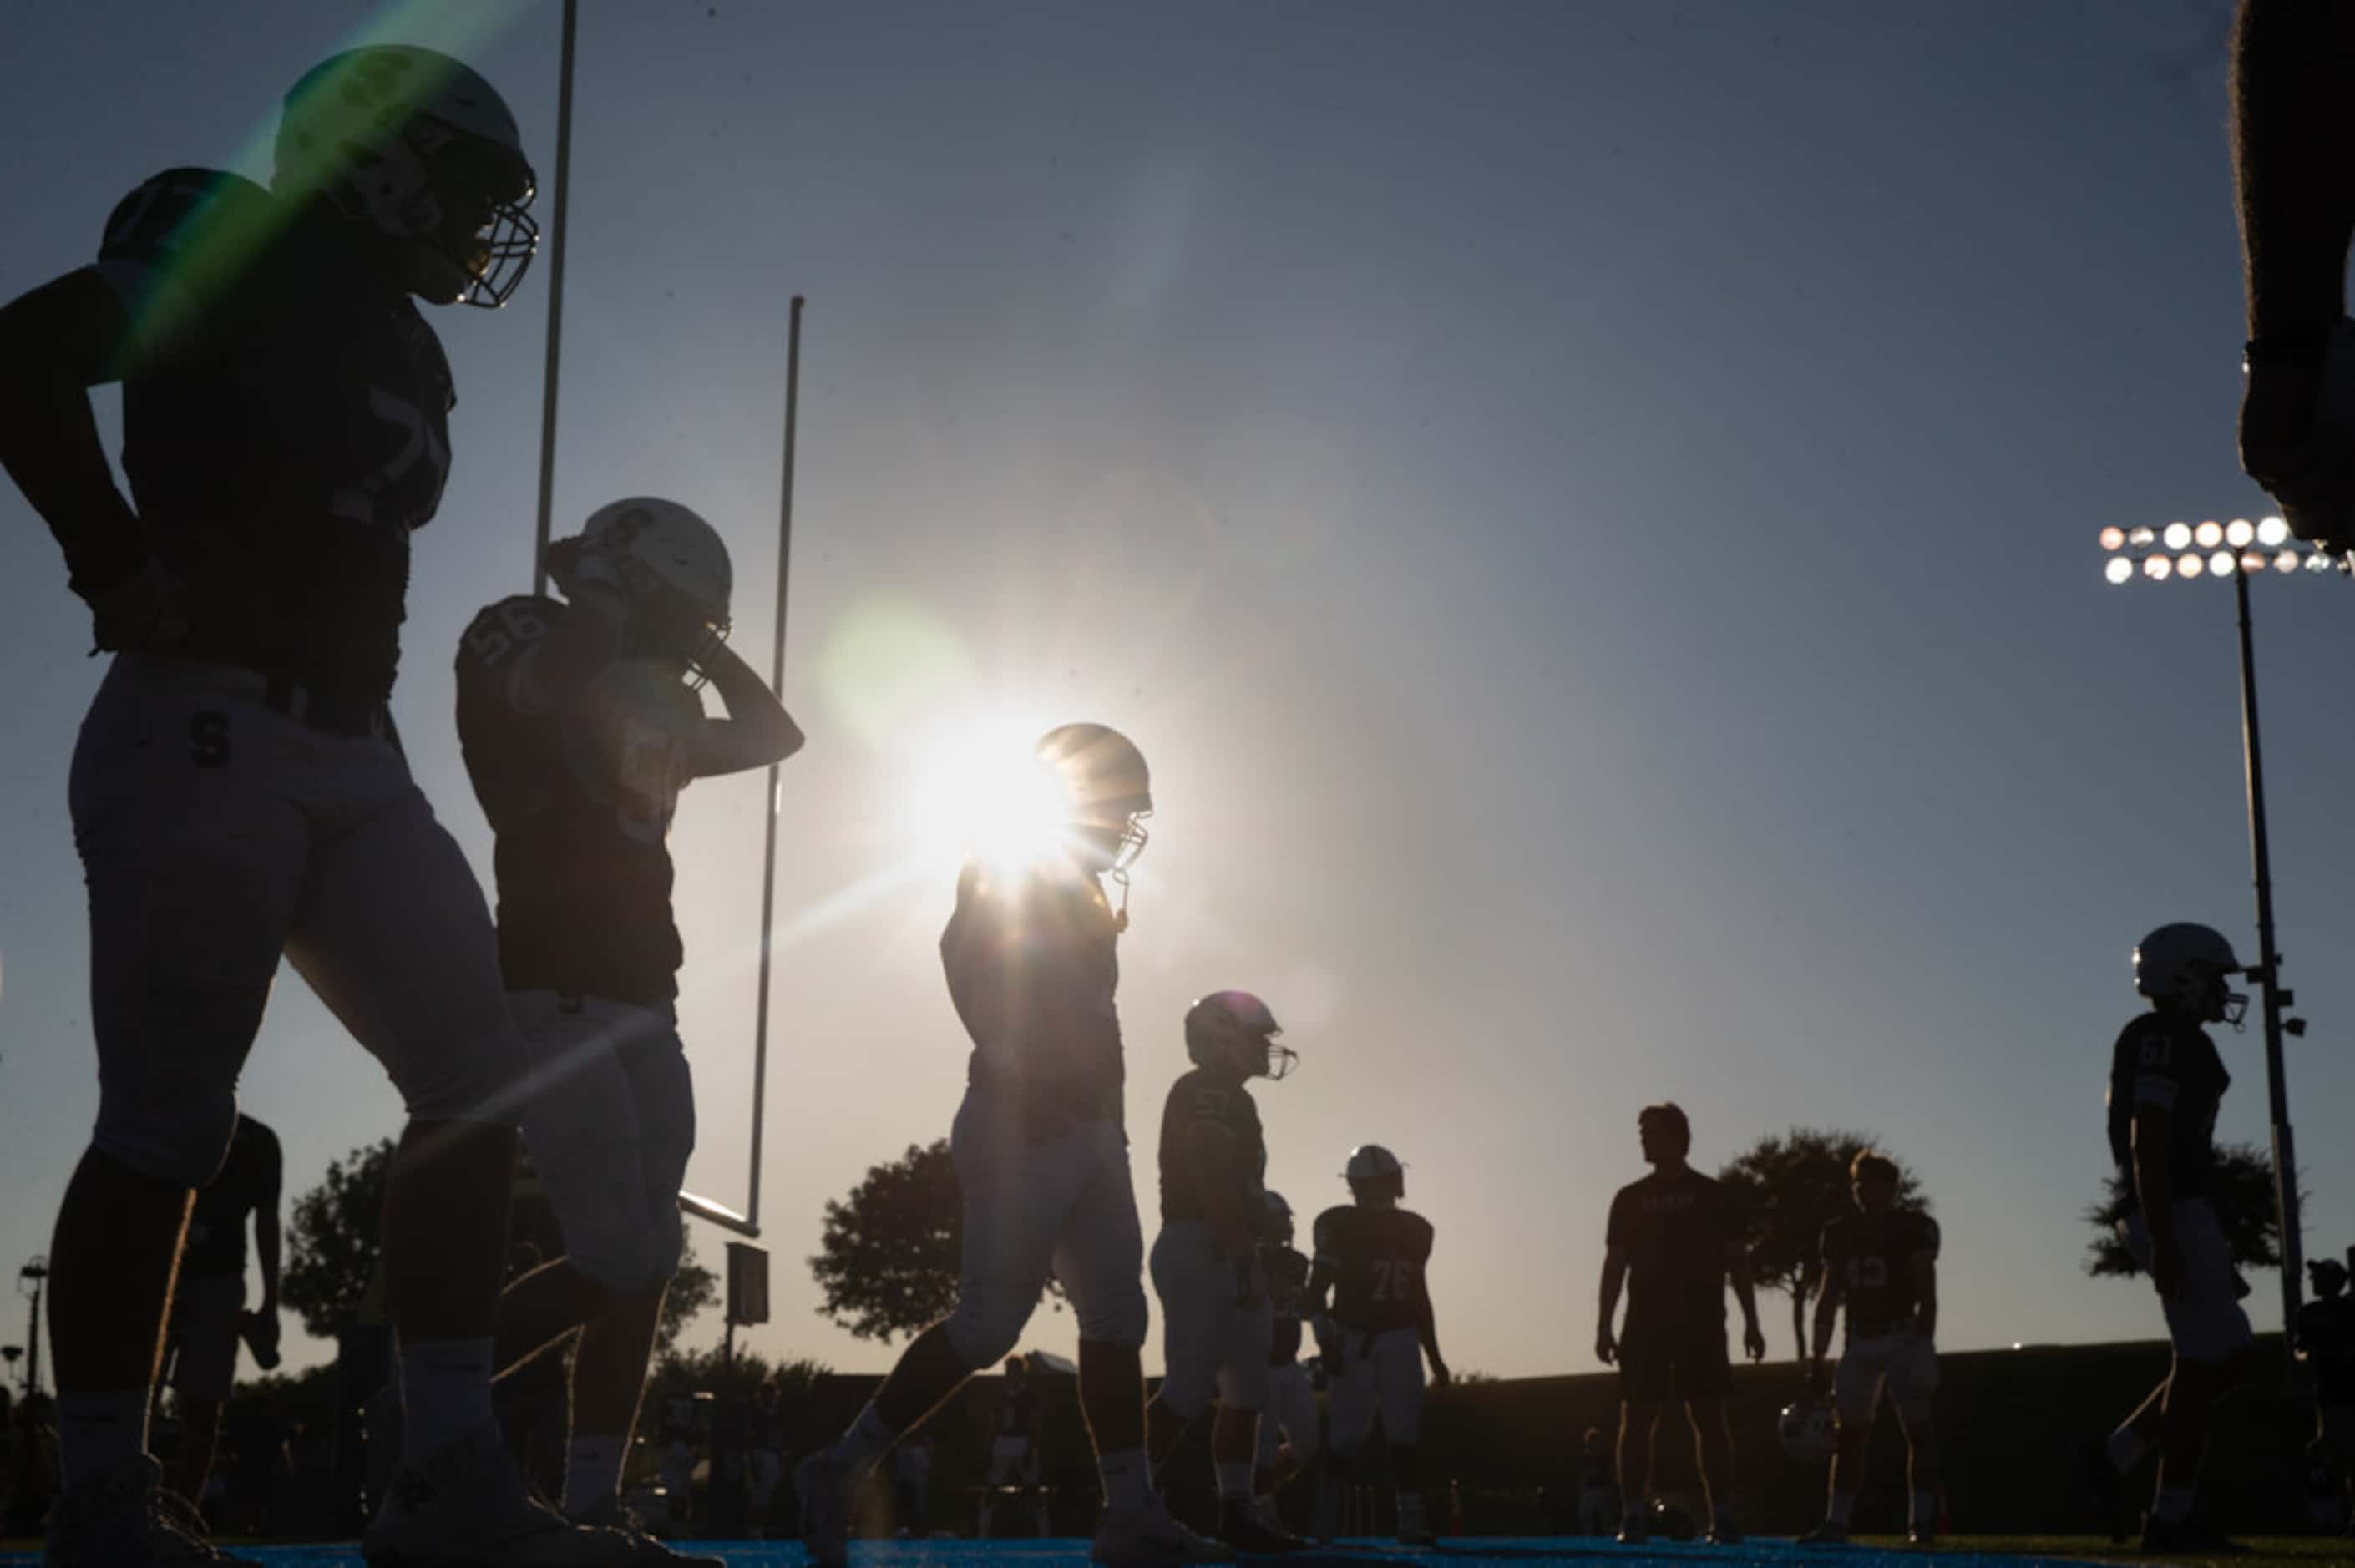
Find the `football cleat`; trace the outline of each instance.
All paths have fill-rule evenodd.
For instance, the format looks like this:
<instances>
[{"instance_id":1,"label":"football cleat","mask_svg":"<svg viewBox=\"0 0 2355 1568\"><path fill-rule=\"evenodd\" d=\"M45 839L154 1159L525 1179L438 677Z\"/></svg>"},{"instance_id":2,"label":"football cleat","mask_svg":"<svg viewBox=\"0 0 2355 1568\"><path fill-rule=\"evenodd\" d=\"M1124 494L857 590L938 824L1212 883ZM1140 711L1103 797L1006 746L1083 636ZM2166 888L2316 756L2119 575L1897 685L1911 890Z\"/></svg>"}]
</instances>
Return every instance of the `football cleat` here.
<instances>
[{"instance_id":1,"label":"football cleat","mask_svg":"<svg viewBox=\"0 0 2355 1568\"><path fill-rule=\"evenodd\" d=\"M192 1506L161 1488L161 1467L153 1457L140 1453L62 1494L52 1507L41 1563L48 1568L179 1568L185 1564L232 1564L250 1562L221 1553L205 1540L200 1525L191 1529Z\"/></svg>"},{"instance_id":2,"label":"football cleat","mask_svg":"<svg viewBox=\"0 0 2355 1568\"><path fill-rule=\"evenodd\" d=\"M1824 1544L1832 1545L1846 1544L1849 1539L1849 1528L1827 1520L1818 1523L1811 1530L1796 1537L1798 1542L1804 1544Z\"/></svg>"},{"instance_id":3,"label":"football cleat","mask_svg":"<svg viewBox=\"0 0 2355 1568\"><path fill-rule=\"evenodd\" d=\"M2127 1517L2123 1493L2122 1478L2109 1459L2105 1437L2091 1438L2080 1451L2075 1469L2075 1486L2090 1504L2101 1531L2114 1544L2123 1544L2127 1535L2122 1520Z\"/></svg>"},{"instance_id":4,"label":"football cleat","mask_svg":"<svg viewBox=\"0 0 2355 1568\"><path fill-rule=\"evenodd\" d=\"M812 1563L823 1568L837 1568L847 1563L850 1522L860 1475L860 1467L837 1454L833 1446L815 1451L803 1459L794 1472L794 1488L801 1506L800 1529L804 1549Z\"/></svg>"},{"instance_id":5,"label":"football cleat","mask_svg":"<svg viewBox=\"0 0 2355 1568\"><path fill-rule=\"evenodd\" d=\"M2145 1515L2139 1547L2143 1552L2170 1554L2232 1555L2241 1553L2245 1548L2192 1517L2169 1522L2153 1512Z\"/></svg>"},{"instance_id":6,"label":"football cleat","mask_svg":"<svg viewBox=\"0 0 2355 1568\"><path fill-rule=\"evenodd\" d=\"M1233 1562L1237 1553L1231 1546L1202 1537L1175 1520L1158 1497L1142 1506L1102 1510L1092 1546L1092 1561L1099 1563L1151 1565Z\"/></svg>"},{"instance_id":7,"label":"football cleat","mask_svg":"<svg viewBox=\"0 0 2355 1568\"><path fill-rule=\"evenodd\" d=\"M1273 1518L1273 1499L1263 1499L1271 1506L1263 1512L1247 1499L1234 1499L1222 1502L1218 1539L1239 1552L1250 1554L1279 1554L1306 1550L1311 1543L1284 1531Z\"/></svg>"},{"instance_id":8,"label":"football cleat","mask_svg":"<svg viewBox=\"0 0 2355 1568\"><path fill-rule=\"evenodd\" d=\"M370 1568L627 1568L636 1561L628 1538L615 1531L576 1525L530 1493L495 1427L486 1427L444 1445L420 1464L402 1467L389 1487L385 1501L362 1540L363 1555Z\"/></svg>"},{"instance_id":9,"label":"football cleat","mask_svg":"<svg viewBox=\"0 0 2355 1568\"><path fill-rule=\"evenodd\" d=\"M634 1564L654 1568L728 1568L723 1559L710 1556L691 1555L675 1551L647 1531L635 1513L610 1494L572 1518L577 1524L613 1531L627 1540L634 1555L628 1560Z\"/></svg>"},{"instance_id":10,"label":"football cleat","mask_svg":"<svg viewBox=\"0 0 2355 1568\"><path fill-rule=\"evenodd\" d=\"M1727 1545L1741 1544L1745 1539L1744 1533L1730 1514L1720 1513L1712 1521L1706 1533L1706 1541L1711 1544Z\"/></svg>"},{"instance_id":11,"label":"football cleat","mask_svg":"<svg viewBox=\"0 0 2355 1568\"><path fill-rule=\"evenodd\" d=\"M1648 1509L1627 1511L1623 1518L1623 1523L1615 1537L1620 1544L1642 1544L1647 1542L1650 1536Z\"/></svg>"}]
</instances>

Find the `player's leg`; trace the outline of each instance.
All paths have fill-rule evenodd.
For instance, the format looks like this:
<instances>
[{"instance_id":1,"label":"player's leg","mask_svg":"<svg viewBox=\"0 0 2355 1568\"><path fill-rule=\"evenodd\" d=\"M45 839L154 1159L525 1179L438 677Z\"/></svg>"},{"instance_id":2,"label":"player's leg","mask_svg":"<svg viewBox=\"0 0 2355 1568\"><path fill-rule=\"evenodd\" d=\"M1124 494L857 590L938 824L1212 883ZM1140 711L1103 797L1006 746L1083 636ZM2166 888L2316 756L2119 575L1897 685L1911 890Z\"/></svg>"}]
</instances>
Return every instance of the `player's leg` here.
<instances>
[{"instance_id":1,"label":"player's leg","mask_svg":"<svg viewBox=\"0 0 2355 1568\"><path fill-rule=\"evenodd\" d=\"M1156 1486L1163 1485L1162 1469L1184 1436L1210 1408L1220 1386L1221 1368L1231 1334L1235 1290L1233 1266L1220 1257L1214 1234L1205 1223L1179 1222L1166 1224L1153 1244L1149 1273L1161 1307L1166 1375L1146 1408L1146 1445Z\"/></svg>"},{"instance_id":2,"label":"player's leg","mask_svg":"<svg viewBox=\"0 0 2355 1568\"><path fill-rule=\"evenodd\" d=\"M1639 1542L1648 1535L1647 1516L1656 1436L1666 1398L1665 1392L1654 1393L1665 1381L1666 1364L1644 1363L1640 1373L1629 1365L1624 1344L1621 1356L1622 1398L1614 1459L1622 1501L1622 1539Z\"/></svg>"},{"instance_id":3,"label":"player's leg","mask_svg":"<svg viewBox=\"0 0 2355 1568\"><path fill-rule=\"evenodd\" d=\"M240 1317L244 1304L242 1277L217 1275L180 1279L175 1315L179 1346L172 1378L180 1436L166 1483L180 1498L200 1503L212 1468L221 1412L233 1384Z\"/></svg>"},{"instance_id":4,"label":"player's leg","mask_svg":"<svg viewBox=\"0 0 2355 1568\"><path fill-rule=\"evenodd\" d=\"M347 779L342 810L321 834L287 943L287 958L339 1020L386 1066L410 1113L388 1177L382 1245L389 1301L400 1346L402 1468L368 1533L373 1555L425 1557L495 1550L511 1563L602 1562L609 1538L570 1528L556 1511L532 1499L500 1438L489 1396L525 1048L507 1011L489 913L465 859L410 780L397 751L381 740L340 739L335 763Z\"/></svg>"},{"instance_id":5,"label":"player's leg","mask_svg":"<svg viewBox=\"0 0 2355 1568\"><path fill-rule=\"evenodd\" d=\"M1732 1448L1731 1430L1724 1403L1732 1386L1724 1323L1704 1319L1683 1336L1679 1369L1689 1417L1696 1436L1696 1456L1705 1503L1710 1516L1710 1539L1728 1544L1742 1539L1732 1507Z\"/></svg>"},{"instance_id":6,"label":"player's leg","mask_svg":"<svg viewBox=\"0 0 2355 1568\"><path fill-rule=\"evenodd\" d=\"M1892 1362L1890 1379L1891 1396L1906 1440L1909 1502L1909 1532L1918 1543L1924 1543L1937 1532L1944 1466L1931 1405L1937 1383L1935 1351L1926 1340L1908 1335Z\"/></svg>"},{"instance_id":7,"label":"player's leg","mask_svg":"<svg viewBox=\"0 0 2355 1568\"><path fill-rule=\"evenodd\" d=\"M1261 1450L1261 1433L1275 1425L1269 1360L1273 1330L1273 1310L1264 1298L1250 1308L1231 1308L1224 1361L1218 1371L1219 1408L1212 1432L1211 1453L1220 1504L1220 1538L1241 1552L1281 1552L1297 1550L1306 1543L1284 1531L1254 1507L1255 1461Z\"/></svg>"},{"instance_id":8,"label":"player's leg","mask_svg":"<svg viewBox=\"0 0 2355 1568\"><path fill-rule=\"evenodd\" d=\"M1823 1524L1817 1533L1817 1539L1844 1539L1850 1527L1855 1502L1864 1485L1870 1435L1886 1375L1884 1340L1859 1339L1849 1341L1835 1368L1832 1398L1837 1423L1835 1450L1828 1478L1827 1509Z\"/></svg>"},{"instance_id":9,"label":"player's leg","mask_svg":"<svg viewBox=\"0 0 2355 1568\"><path fill-rule=\"evenodd\" d=\"M1370 1442L1379 1411L1379 1391L1369 1336L1345 1327L1337 1332L1338 1364L1327 1363L1328 1443L1318 1473L1318 1533L1330 1537L1345 1527L1339 1505L1341 1493L1359 1483L1363 1457Z\"/></svg>"},{"instance_id":10,"label":"player's leg","mask_svg":"<svg viewBox=\"0 0 2355 1568\"><path fill-rule=\"evenodd\" d=\"M157 692L144 677L144 661L119 656L86 719L73 763L69 800L90 898L92 1022L100 1062L100 1106L91 1142L68 1184L49 1252L49 1299L63 1492L51 1525L49 1551L53 1563L135 1561L147 1551L157 1469L146 1452L146 1425L177 1260L194 1192L218 1171L235 1127L235 1084L261 1017L309 847L300 810L273 788L271 736L266 709ZM197 726L226 735L229 719L216 707L236 708L240 725L225 745L197 747Z\"/></svg>"},{"instance_id":11,"label":"player's leg","mask_svg":"<svg viewBox=\"0 0 2355 1568\"><path fill-rule=\"evenodd\" d=\"M1377 1336L1373 1347L1377 1394L1390 1459L1395 1496L1397 1536L1403 1544L1432 1544L1433 1536L1420 1479L1419 1449L1420 1421L1425 1396L1425 1374L1418 1334L1413 1329L1396 1329Z\"/></svg>"},{"instance_id":12,"label":"player's leg","mask_svg":"<svg viewBox=\"0 0 2355 1568\"><path fill-rule=\"evenodd\" d=\"M2183 1282L2178 1296L2162 1301L2175 1357L2163 1404L2158 1491L2145 1530L2146 1544L2165 1547L2205 1545L2203 1531L2190 1525L2196 1477L2213 1406L2240 1379L2254 1335L2236 1293L2229 1253L2212 1206L2202 1200L2178 1202L2173 1218L2183 1263ZM2137 1248L2147 1268L2147 1233Z\"/></svg>"}]
</instances>

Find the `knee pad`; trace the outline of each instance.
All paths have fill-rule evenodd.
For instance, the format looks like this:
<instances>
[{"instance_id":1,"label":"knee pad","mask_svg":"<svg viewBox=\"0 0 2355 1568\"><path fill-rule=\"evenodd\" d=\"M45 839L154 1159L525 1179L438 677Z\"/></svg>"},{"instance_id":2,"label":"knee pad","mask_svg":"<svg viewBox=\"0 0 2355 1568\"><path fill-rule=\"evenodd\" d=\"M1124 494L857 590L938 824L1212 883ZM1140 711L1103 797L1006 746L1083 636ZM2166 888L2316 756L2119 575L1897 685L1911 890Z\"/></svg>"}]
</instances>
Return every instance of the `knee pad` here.
<instances>
[{"instance_id":1,"label":"knee pad","mask_svg":"<svg viewBox=\"0 0 2355 1568\"><path fill-rule=\"evenodd\" d=\"M1122 1287L1103 1293L1106 1298L1075 1304L1079 1339L1134 1349L1144 1346L1149 1316L1141 1281L1132 1276ZM1015 1332L1018 1334L1020 1323L1016 1324Z\"/></svg>"},{"instance_id":2,"label":"knee pad","mask_svg":"<svg viewBox=\"0 0 2355 1568\"><path fill-rule=\"evenodd\" d=\"M962 1295L950 1316L943 1324L943 1330L961 1361L970 1369L978 1372L1002 1361L1015 1348L1030 1312L1028 1303L1018 1307L985 1299L982 1291Z\"/></svg>"},{"instance_id":3,"label":"knee pad","mask_svg":"<svg viewBox=\"0 0 2355 1568\"><path fill-rule=\"evenodd\" d=\"M91 1145L98 1152L137 1173L165 1183L193 1189L207 1186L218 1173L231 1146L237 1116L235 1094L226 1089L172 1103L158 1103L103 1090Z\"/></svg>"}]
</instances>

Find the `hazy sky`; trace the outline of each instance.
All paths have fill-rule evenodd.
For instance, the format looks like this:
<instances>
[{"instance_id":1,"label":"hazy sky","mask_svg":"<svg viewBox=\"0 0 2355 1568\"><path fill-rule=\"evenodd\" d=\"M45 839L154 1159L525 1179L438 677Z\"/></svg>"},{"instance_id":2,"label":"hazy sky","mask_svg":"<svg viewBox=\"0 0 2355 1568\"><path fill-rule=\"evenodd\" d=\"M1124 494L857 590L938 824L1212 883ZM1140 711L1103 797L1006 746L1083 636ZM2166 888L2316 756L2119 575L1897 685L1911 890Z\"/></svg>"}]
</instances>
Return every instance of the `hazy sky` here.
<instances>
[{"instance_id":1,"label":"hazy sky","mask_svg":"<svg viewBox=\"0 0 2355 1568\"><path fill-rule=\"evenodd\" d=\"M1127 728L1153 760L1159 807L1123 949L1132 1128L1153 1126L1191 996L1238 984L1269 998L1304 1065L1262 1095L1273 1181L1304 1213L1337 1200L1349 1146L1388 1142L1439 1234L1433 1288L1453 1364L1507 1374L1587 1370L1606 1200L1638 1174L1635 1110L1665 1097L1689 1107L1705 1168L1794 1122L1872 1129L1921 1173L1945 1229L1944 1341L1954 1347L2158 1335L2147 1287L2084 1277L2082 1210L2104 1177L2103 1082L2143 929L2198 917L2253 948L2230 595L2220 584L2103 587L2096 527L2260 509L2232 453L2242 330L2222 121L2223 0L2132 4L773 5L730 1L583 6L556 511L562 529L616 494L669 493L719 522L737 560L739 642L766 663L787 296L809 297L786 699L811 739L786 771L765 1191L777 1319L750 1342L856 1371L886 1360L814 1315L818 1210L874 1160L946 1132L965 1058L933 947L955 880L930 827L943 736L1095 717ZM5 10L0 293L89 260L112 202L163 166L260 163L279 91L323 53L368 33L463 53L501 86L552 178L556 6L80 4ZM10 489L0 496L0 1265L39 1252L94 1107L81 891L64 798L76 725L102 671L48 533ZM2350 586L2306 579L2258 586L2284 948L2312 1033L2288 1052L2317 1245L2355 1242L2349 1106L2355 859L2344 832L2355 732L2344 697ZM450 652L476 607L528 581L548 270L503 313L439 313L459 384L453 483L419 550L397 713L423 787L487 876L489 841L453 744ZM694 1184L740 1201L745 1179L762 786L741 778L691 789L674 840L687 957L682 1012L704 1113ZM243 1103L282 1131L293 1191L400 1118L383 1077L289 973L248 1069ZM2228 1136L2265 1135L2256 1033L2226 1041ZM1068 1349L1071 1319L1041 1314L1030 1339ZM1153 1148L1135 1150L1150 1234Z\"/></svg>"}]
</instances>

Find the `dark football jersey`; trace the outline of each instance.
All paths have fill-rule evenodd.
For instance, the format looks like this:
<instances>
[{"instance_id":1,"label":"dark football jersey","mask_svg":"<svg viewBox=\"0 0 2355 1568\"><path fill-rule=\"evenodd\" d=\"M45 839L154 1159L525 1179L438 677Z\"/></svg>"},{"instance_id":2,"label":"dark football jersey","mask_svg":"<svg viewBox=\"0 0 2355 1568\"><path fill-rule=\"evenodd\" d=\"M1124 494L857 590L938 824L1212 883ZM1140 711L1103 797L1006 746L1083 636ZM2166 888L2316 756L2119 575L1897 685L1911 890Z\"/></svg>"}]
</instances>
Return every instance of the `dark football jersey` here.
<instances>
[{"instance_id":1,"label":"dark football jersey","mask_svg":"<svg viewBox=\"0 0 2355 1568\"><path fill-rule=\"evenodd\" d=\"M2166 1163L2173 1199L2212 1196L2215 1186L2214 1123L2231 1079L2210 1037L2198 1024L2152 1012L2137 1016L2122 1030L2115 1047L2107 1096L2107 1130L2112 1155L2132 1187L2132 1117L2138 1102L2160 1106L2171 1112Z\"/></svg>"},{"instance_id":2,"label":"dark football jersey","mask_svg":"<svg viewBox=\"0 0 2355 1568\"><path fill-rule=\"evenodd\" d=\"M950 996L974 1045L970 1080L1008 1086L1034 1108L1084 1118L1120 1118L1124 1065L1116 1005L1118 924L1097 880L1070 868L1039 869L1001 877L970 862L960 875L956 907L939 942Z\"/></svg>"},{"instance_id":3,"label":"dark football jersey","mask_svg":"<svg viewBox=\"0 0 2355 1568\"><path fill-rule=\"evenodd\" d=\"M1894 1209L1876 1213L1857 1213L1827 1224L1820 1238L1820 1260L1829 1275L1842 1280L1848 1332L1852 1336L1870 1338L1913 1326L1921 1304L1913 1266L1913 1257L1925 1254L1935 1258L1942 1240L1936 1221L1920 1211Z\"/></svg>"},{"instance_id":4,"label":"dark football jersey","mask_svg":"<svg viewBox=\"0 0 2355 1568\"><path fill-rule=\"evenodd\" d=\"M205 1276L242 1276L246 1266L246 1221L257 1211L274 1212L282 1191L282 1161L280 1142L269 1127L242 1115L238 1118L229 1152L211 1181L197 1192L179 1270L184 1277Z\"/></svg>"},{"instance_id":5,"label":"dark football jersey","mask_svg":"<svg viewBox=\"0 0 2355 1568\"><path fill-rule=\"evenodd\" d=\"M1263 1186L1267 1153L1254 1100L1243 1086L1219 1079L1198 1066L1178 1079L1166 1101L1159 1142L1160 1213L1164 1223L1199 1222L1209 1217L1187 1171L1186 1142L1194 1125L1206 1122L1224 1129L1231 1139L1231 1162L1224 1177L1240 1190L1243 1201L1256 1212Z\"/></svg>"},{"instance_id":6,"label":"dark football jersey","mask_svg":"<svg viewBox=\"0 0 2355 1568\"><path fill-rule=\"evenodd\" d=\"M1420 1216L1403 1209L1344 1205L1327 1210L1316 1221L1313 1232L1316 1267L1334 1279L1331 1316L1341 1326L1368 1334L1419 1325L1425 1269L1433 1248L1433 1227Z\"/></svg>"},{"instance_id":7,"label":"dark football jersey","mask_svg":"<svg viewBox=\"0 0 2355 1568\"><path fill-rule=\"evenodd\" d=\"M99 268L126 302L133 347L123 392L123 467L148 542L189 587L189 653L262 671L357 702L382 701L393 685L409 567L410 535L435 515L449 467L448 415L455 398L442 346L414 305L336 220L290 207L254 184L218 171L179 168L151 178L115 207L99 251Z\"/></svg>"},{"instance_id":8,"label":"dark football jersey","mask_svg":"<svg viewBox=\"0 0 2355 1568\"><path fill-rule=\"evenodd\" d=\"M1038 1394L1027 1381L1019 1384L1010 1384L1001 1398L996 1414L996 1433L998 1436L1033 1438L1038 1431L1040 1405Z\"/></svg>"},{"instance_id":9,"label":"dark football jersey","mask_svg":"<svg viewBox=\"0 0 2355 1568\"><path fill-rule=\"evenodd\" d=\"M2297 1341L2314 1373L2316 1402L2326 1406L2355 1404L2355 1298L2343 1295L2333 1298L2310 1301L2299 1308Z\"/></svg>"},{"instance_id":10,"label":"dark football jersey","mask_svg":"<svg viewBox=\"0 0 2355 1568\"><path fill-rule=\"evenodd\" d=\"M514 668L522 652L560 625L568 608L554 599L517 595L483 609L463 636L456 660L458 729L468 775L494 832L499 948L506 988L593 995L658 1010L675 999L682 949L671 906L673 867L666 842L678 792L687 782L693 735L704 717L700 699L668 667L647 661L616 660L564 704L528 713L515 701Z\"/></svg>"},{"instance_id":11,"label":"dark football jersey","mask_svg":"<svg viewBox=\"0 0 2355 1568\"><path fill-rule=\"evenodd\" d=\"M1667 1322L1697 1318L1723 1319L1729 1249L1741 1238L1741 1223L1732 1193L1720 1182L1689 1168L1675 1174L1656 1171L1617 1192L1609 1211L1605 1245L1627 1259L1627 1321Z\"/></svg>"},{"instance_id":12,"label":"dark football jersey","mask_svg":"<svg viewBox=\"0 0 2355 1568\"><path fill-rule=\"evenodd\" d=\"M1301 1348L1309 1264L1307 1257L1291 1245L1272 1245L1263 1248L1263 1266L1266 1274L1273 1320L1270 1364L1276 1367L1290 1366L1296 1361Z\"/></svg>"}]
</instances>

